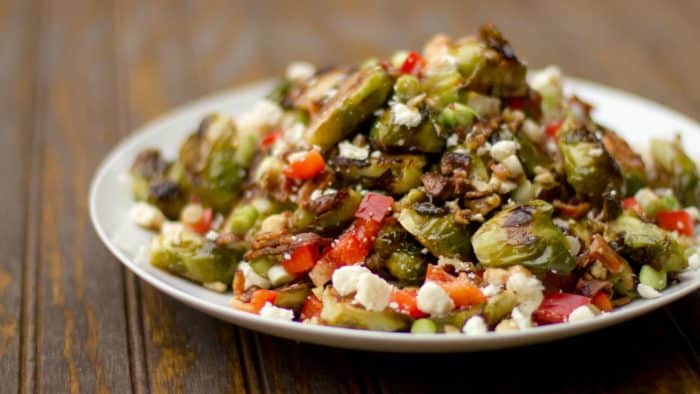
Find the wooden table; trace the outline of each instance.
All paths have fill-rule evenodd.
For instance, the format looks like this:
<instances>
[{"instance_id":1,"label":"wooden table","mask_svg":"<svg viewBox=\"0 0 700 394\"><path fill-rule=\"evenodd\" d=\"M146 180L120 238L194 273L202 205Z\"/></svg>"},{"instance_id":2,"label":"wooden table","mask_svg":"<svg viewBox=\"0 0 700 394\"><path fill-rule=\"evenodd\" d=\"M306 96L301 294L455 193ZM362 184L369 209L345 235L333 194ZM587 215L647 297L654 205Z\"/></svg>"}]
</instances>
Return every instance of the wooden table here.
<instances>
[{"instance_id":1,"label":"wooden table","mask_svg":"<svg viewBox=\"0 0 700 394\"><path fill-rule=\"evenodd\" d=\"M0 171L0 361L0 392L92 393L199 392L472 392L699 392L700 292L667 308L607 330L541 346L486 353L446 355L399 355L346 351L295 343L259 334L215 320L170 299L127 272L98 241L87 215L87 189L93 172L104 155L136 126L201 95L281 72L288 61L306 58L319 64L355 60L401 47L416 48L433 33L443 31L456 35L474 32L481 22L491 19L501 26L518 51L533 67L558 62L572 75L592 79L647 96L698 119L700 115L700 2L601 2L467 2L345 1L335 7L326 2L185 1L5 0L0 3Z\"/></svg>"}]
</instances>

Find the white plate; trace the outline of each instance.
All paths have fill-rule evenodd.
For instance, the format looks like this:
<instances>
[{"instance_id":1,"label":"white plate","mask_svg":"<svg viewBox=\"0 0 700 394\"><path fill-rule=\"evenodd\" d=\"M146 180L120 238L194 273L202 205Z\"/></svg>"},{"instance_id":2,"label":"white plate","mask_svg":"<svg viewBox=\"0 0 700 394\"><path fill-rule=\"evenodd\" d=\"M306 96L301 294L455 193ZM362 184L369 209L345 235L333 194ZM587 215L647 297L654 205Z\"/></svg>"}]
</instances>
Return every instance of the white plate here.
<instances>
[{"instance_id":1,"label":"white plate","mask_svg":"<svg viewBox=\"0 0 700 394\"><path fill-rule=\"evenodd\" d=\"M180 142L195 129L203 116L214 111L235 114L244 111L267 92L272 85L269 80L205 98L184 106L137 130L113 150L99 167L90 189L90 215L99 236L112 253L131 270L151 285L192 307L223 320L264 333L300 341L344 348L398 352L455 352L505 348L554 340L594 330L615 324L653 310L680 298L700 287L700 272L683 274L681 282L664 291L662 298L636 301L613 312L586 322L545 326L525 331L469 337L461 335L415 335L403 333L385 333L310 325L293 322L275 321L231 309L228 305L230 295L216 293L152 267L146 263L144 252L151 235L132 224L128 214L133 203L126 174L131 163L137 154L146 147L160 147L168 157L174 157ZM600 122L615 129L634 144L644 145L651 136L671 138L676 131L683 135L685 148L695 157L700 157L700 125L687 117L647 100L613 89L581 80L567 80L567 89L596 105L595 117Z\"/></svg>"}]
</instances>

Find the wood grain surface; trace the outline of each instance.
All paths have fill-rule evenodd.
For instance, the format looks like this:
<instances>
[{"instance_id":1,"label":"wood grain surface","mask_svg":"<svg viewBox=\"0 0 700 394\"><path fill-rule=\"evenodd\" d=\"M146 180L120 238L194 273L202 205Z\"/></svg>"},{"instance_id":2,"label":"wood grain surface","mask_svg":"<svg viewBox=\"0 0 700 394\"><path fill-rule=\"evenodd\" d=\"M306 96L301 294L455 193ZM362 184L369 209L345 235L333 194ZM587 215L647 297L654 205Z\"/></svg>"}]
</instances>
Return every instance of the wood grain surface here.
<instances>
[{"instance_id":1,"label":"wood grain surface","mask_svg":"<svg viewBox=\"0 0 700 394\"><path fill-rule=\"evenodd\" d=\"M99 242L87 215L87 191L94 169L110 148L137 126L181 104L205 94L282 72L288 62L304 58L321 65L355 61L374 55L386 55L396 48L418 49L433 33L469 34L487 19L497 23L533 68L556 62L572 75L602 82L661 102L699 120L700 116L700 4L696 1L554 1L360 1L318 2L313 1L77 0L3 0L0 5L0 174L3 184L0 201L0 393L150 393L191 392L214 393L302 392L306 393L533 392L700 393L700 293L696 293L664 309L606 330L541 346L494 352L447 355L399 355L348 351L291 342L242 329L208 317L169 298L126 271Z\"/></svg>"}]
</instances>

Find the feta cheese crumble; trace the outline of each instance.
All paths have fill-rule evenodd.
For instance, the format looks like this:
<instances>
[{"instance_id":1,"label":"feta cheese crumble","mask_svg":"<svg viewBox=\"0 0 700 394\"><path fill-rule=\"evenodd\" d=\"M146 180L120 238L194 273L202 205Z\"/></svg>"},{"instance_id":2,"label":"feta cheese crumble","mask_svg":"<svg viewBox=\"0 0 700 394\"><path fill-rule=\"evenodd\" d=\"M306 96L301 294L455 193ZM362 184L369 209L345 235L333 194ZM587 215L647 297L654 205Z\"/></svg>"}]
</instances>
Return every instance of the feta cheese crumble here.
<instances>
[{"instance_id":1,"label":"feta cheese crumble","mask_svg":"<svg viewBox=\"0 0 700 394\"><path fill-rule=\"evenodd\" d=\"M532 322L529 314L525 315L520 309L519 307L515 307L511 312L511 317L513 321L520 330L523 330L532 327Z\"/></svg>"},{"instance_id":2,"label":"feta cheese crumble","mask_svg":"<svg viewBox=\"0 0 700 394\"><path fill-rule=\"evenodd\" d=\"M358 282L361 276L366 273L371 273L367 268L357 265L350 265L337 268L332 275L332 281L333 287L339 295L344 296L351 294L357 291Z\"/></svg>"},{"instance_id":3,"label":"feta cheese crumble","mask_svg":"<svg viewBox=\"0 0 700 394\"><path fill-rule=\"evenodd\" d=\"M314 65L310 63L306 62L299 61L295 61L288 65L285 73L286 78L291 81L302 81L310 78L314 76L316 69Z\"/></svg>"},{"instance_id":4,"label":"feta cheese crumble","mask_svg":"<svg viewBox=\"0 0 700 394\"><path fill-rule=\"evenodd\" d=\"M338 144L339 152L339 156L350 159L359 160L364 160L368 158L369 154L369 146L362 147L355 145L348 141L343 141Z\"/></svg>"},{"instance_id":5,"label":"feta cheese crumble","mask_svg":"<svg viewBox=\"0 0 700 394\"><path fill-rule=\"evenodd\" d=\"M134 223L144 228L154 230L159 230L166 219L162 212L155 206L142 202L137 202L132 208L130 212L130 216Z\"/></svg>"},{"instance_id":6,"label":"feta cheese crumble","mask_svg":"<svg viewBox=\"0 0 700 394\"><path fill-rule=\"evenodd\" d=\"M492 145L490 149L490 153L491 157L500 162L511 156L515 154L517 149L517 145L516 142L508 140L502 140Z\"/></svg>"},{"instance_id":7,"label":"feta cheese crumble","mask_svg":"<svg viewBox=\"0 0 700 394\"><path fill-rule=\"evenodd\" d=\"M286 283L290 282L294 280L294 276L287 271L282 264L275 264L268 269L267 273L270 283L274 286L279 286Z\"/></svg>"},{"instance_id":8,"label":"feta cheese crumble","mask_svg":"<svg viewBox=\"0 0 700 394\"><path fill-rule=\"evenodd\" d=\"M700 254L698 253L693 253L688 259L688 265L687 270L692 271L694 271L700 269Z\"/></svg>"},{"instance_id":9,"label":"feta cheese crumble","mask_svg":"<svg viewBox=\"0 0 700 394\"><path fill-rule=\"evenodd\" d=\"M543 294L544 287L540 281L534 276L528 276L520 272L516 272L509 277L506 283L506 288L514 293L518 299L519 309L524 315L529 316L538 308L544 297Z\"/></svg>"},{"instance_id":10,"label":"feta cheese crumble","mask_svg":"<svg viewBox=\"0 0 700 394\"><path fill-rule=\"evenodd\" d=\"M244 290L247 290L253 286L256 286L267 290L270 286L270 282L265 278L257 274L250 265L249 263L244 261L240 263L238 267L238 271L242 272L244 279Z\"/></svg>"},{"instance_id":11,"label":"feta cheese crumble","mask_svg":"<svg viewBox=\"0 0 700 394\"><path fill-rule=\"evenodd\" d=\"M415 127L419 125L422 119L421 114L417 110L406 105L402 103L396 102L391 102L391 108L392 118L394 123L400 126L404 126L410 128Z\"/></svg>"},{"instance_id":12,"label":"feta cheese crumble","mask_svg":"<svg viewBox=\"0 0 700 394\"><path fill-rule=\"evenodd\" d=\"M372 273L363 273L359 278L357 284L357 291L355 295L354 300L364 306L366 310L375 311L383 311L389 303L393 289L393 287L382 278Z\"/></svg>"},{"instance_id":13,"label":"feta cheese crumble","mask_svg":"<svg viewBox=\"0 0 700 394\"><path fill-rule=\"evenodd\" d=\"M290 321L294 320L294 314L292 310L275 306L269 302L266 302L262 309L260 310L259 315L266 318L281 320Z\"/></svg>"},{"instance_id":14,"label":"feta cheese crumble","mask_svg":"<svg viewBox=\"0 0 700 394\"><path fill-rule=\"evenodd\" d=\"M468 319L462 328L462 332L468 336L479 335L484 334L488 332L488 328L483 318L479 315L475 315Z\"/></svg>"},{"instance_id":15,"label":"feta cheese crumble","mask_svg":"<svg viewBox=\"0 0 700 394\"><path fill-rule=\"evenodd\" d=\"M587 305L582 305L573 310L570 314L568 318L568 322L576 322L585 321L593 319L596 315L591 308Z\"/></svg>"},{"instance_id":16,"label":"feta cheese crumble","mask_svg":"<svg viewBox=\"0 0 700 394\"><path fill-rule=\"evenodd\" d=\"M499 285L493 284L489 284L486 286L481 288L481 293L487 297L491 297L500 294L503 288Z\"/></svg>"},{"instance_id":17,"label":"feta cheese crumble","mask_svg":"<svg viewBox=\"0 0 700 394\"><path fill-rule=\"evenodd\" d=\"M637 291L642 298L649 299L657 298L661 296L661 293L652 287L648 285L641 283L637 285Z\"/></svg>"},{"instance_id":18,"label":"feta cheese crumble","mask_svg":"<svg viewBox=\"0 0 700 394\"><path fill-rule=\"evenodd\" d=\"M417 296L417 306L422 312L430 314L432 316L444 316L455 307L452 300L442 287L433 282L429 281L422 285L418 291Z\"/></svg>"},{"instance_id":19,"label":"feta cheese crumble","mask_svg":"<svg viewBox=\"0 0 700 394\"><path fill-rule=\"evenodd\" d=\"M260 100L255 105L251 111L244 113L237 117L236 122L240 135L259 134L278 124L282 118L283 112L279 105L269 100Z\"/></svg>"}]
</instances>

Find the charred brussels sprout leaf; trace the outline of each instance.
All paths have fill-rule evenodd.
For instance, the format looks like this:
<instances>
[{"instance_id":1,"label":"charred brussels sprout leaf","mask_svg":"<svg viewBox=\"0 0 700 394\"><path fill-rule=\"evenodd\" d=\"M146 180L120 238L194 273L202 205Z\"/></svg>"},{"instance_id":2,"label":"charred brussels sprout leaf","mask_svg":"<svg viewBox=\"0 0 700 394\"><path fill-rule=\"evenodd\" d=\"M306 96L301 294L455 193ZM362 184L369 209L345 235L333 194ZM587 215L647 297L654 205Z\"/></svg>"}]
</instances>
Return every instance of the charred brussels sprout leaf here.
<instances>
[{"instance_id":1,"label":"charred brussels sprout leaf","mask_svg":"<svg viewBox=\"0 0 700 394\"><path fill-rule=\"evenodd\" d=\"M392 111L385 111L383 115L375 121L370 132L370 141L372 146L383 151L395 151L412 152L435 153L442 151L445 144L445 140L439 136L433 122L429 119L423 122L418 126L414 128L408 128L405 126L395 124L392 120Z\"/></svg>"},{"instance_id":2,"label":"charred brussels sprout leaf","mask_svg":"<svg viewBox=\"0 0 700 394\"><path fill-rule=\"evenodd\" d=\"M334 326L338 326L350 328L375 330L380 331L399 331L406 330L410 327L411 319L407 316L389 309L379 312L366 310L360 307L353 306L350 301L346 301L338 298L331 289L326 289L322 295L323 308L321 312L320 319L325 323Z\"/></svg>"},{"instance_id":3,"label":"charred brussels sprout leaf","mask_svg":"<svg viewBox=\"0 0 700 394\"><path fill-rule=\"evenodd\" d=\"M618 167L593 132L589 130L582 123L569 119L562 126L557 136L557 142L563 158L565 172L567 181L579 195L586 196L595 201L602 201L604 195L614 195L618 200L621 196L622 176Z\"/></svg>"},{"instance_id":4,"label":"charred brussels sprout leaf","mask_svg":"<svg viewBox=\"0 0 700 394\"><path fill-rule=\"evenodd\" d=\"M407 154L401 155L394 155L384 154L378 157L372 157L364 161L339 159L336 163L339 176L349 181L354 182L359 181L365 188L381 189L393 194L402 194L407 192L411 189L420 185L420 177L424 174L422 170L426 163L425 157L420 155Z\"/></svg>"},{"instance_id":5,"label":"charred brussels sprout leaf","mask_svg":"<svg viewBox=\"0 0 700 394\"><path fill-rule=\"evenodd\" d=\"M274 301L275 306L297 310L302 307L311 291L311 283L306 282L289 285L281 288L276 289L277 294Z\"/></svg>"},{"instance_id":6,"label":"charred brussels sprout leaf","mask_svg":"<svg viewBox=\"0 0 700 394\"><path fill-rule=\"evenodd\" d=\"M518 155L528 176L533 178L535 175L535 168L540 167L544 169L551 169L553 166L553 159L539 147L537 143L533 141L521 130L516 135L516 139L520 146Z\"/></svg>"},{"instance_id":7,"label":"charred brussels sprout leaf","mask_svg":"<svg viewBox=\"0 0 700 394\"><path fill-rule=\"evenodd\" d=\"M132 182L132 192L136 200L142 201L146 201L156 206L170 219L176 219L179 215L180 211L187 201L187 193L172 179L174 172L172 166L162 158L160 152L154 149L146 149L138 155L130 169L130 173Z\"/></svg>"},{"instance_id":8,"label":"charred brussels sprout leaf","mask_svg":"<svg viewBox=\"0 0 700 394\"><path fill-rule=\"evenodd\" d=\"M639 154L633 151L626 141L614 132L606 129L603 134L602 138L602 142L605 148L613 158L618 165L622 173L624 181L624 195L628 196L633 194L640 189L645 186L647 181L644 162Z\"/></svg>"},{"instance_id":9,"label":"charred brussels sprout leaf","mask_svg":"<svg viewBox=\"0 0 700 394\"><path fill-rule=\"evenodd\" d=\"M472 256L470 239L471 231L469 227L456 222L454 215L450 213L440 216L435 216L421 215L413 209L407 208L402 210L398 219L403 228L410 233L426 248L435 256L453 257L465 260Z\"/></svg>"},{"instance_id":10,"label":"charred brussels sprout leaf","mask_svg":"<svg viewBox=\"0 0 700 394\"><path fill-rule=\"evenodd\" d=\"M391 222L382 227L374 244L374 252L383 263L384 268L395 278L404 285L417 285L421 283L424 278L427 265L426 255L421 252L422 246L415 241L412 235L405 230L398 222Z\"/></svg>"},{"instance_id":11,"label":"charred brussels sprout leaf","mask_svg":"<svg viewBox=\"0 0 700 394\"><path fill-rule=\"evenodd\" d=\"M237 267L237 263L241 257L241 253L225 248L219 248L199 235L185 231L175 240L160 234L152 240L150 261L152 265L193 281L200 283L220 282L229 284Z\"/></svg>"},{"instance_id":12,"label":"charred brussels sprout leaf","mask_svg":"<svg viewBox=\"0 0 700 394\"><path fill-rule=\"evenodd\" d=\"M575 266L575 260L568 251L567 244L564 234L554 224L551 217L553 210L552 205L540 200L534 200L527 203L506 207L485 223L479 228L472 238L472 242L476 256L481 264L486 267L502 267L521 264L530 269L540 272L551 270L561 273L569 273Z\"/></svg>"},{"instance_id":13,"label":"charred brussels sprout leaf","mask_svg":"<svg viewBox=\"0 0 700 394\"><path fill-rule=\"evenodd\" d=\"M619 247L619 252L633 262L641 265L646 264L651 266L655 269L667 272L679 272L687 267L687 261L684 255L684 249L675 237L666 231L652 224L646 223L635 216L625 213L610 223L606 232L606 238Z\"/></svg>"},{"instance_id":14,"label":"charred brussels sprout leaf","mask_svg":"<svg viewBox=\"0 0 700 394\"><path fill-rule=\"evenodd\" d=\"M324 233L341 229L348 225L354 219L354 215L362 199L362 195L358 191L350 189L350 190L338 192L334 197L337 197L337 203L329 210L321 213L315 212L309 209L299 207L294 213L292 217L292 223L295 228L299 230L310 229Z\"/></svg>"},{"instance_id":15,"label":"charred brussels sprout leaf","mask_svg":"<svg viewBox=\"0 0 700 394\"><path fill-rule=\"evenodd\" d=\"M675 194L684 205L696 205L700 204L700 180L695 162L685 153L678 142L674 142L652 139L651 142L651 155L655 164L658 174L656 181L657 186L670 187L673 189Z\"/></svg>"},{"instance_id":16,"label":"charred brussels sprout leaf","mask_svg":"<svg viewBox=\"0 0 700 394\"><path fill-rule=\"evenodd\" d=\"M319 146L325 151L354 131L358 125L372 116L374 111L382 106L387 100L392 88L393 81L390 75L380 67L359 70L343 82L338 92L317 117L313 119L307 131L306 140L309 144Z\"/></svg>"}]
</instances>

